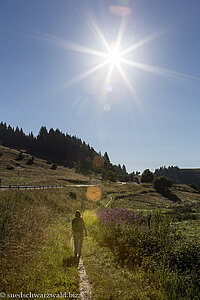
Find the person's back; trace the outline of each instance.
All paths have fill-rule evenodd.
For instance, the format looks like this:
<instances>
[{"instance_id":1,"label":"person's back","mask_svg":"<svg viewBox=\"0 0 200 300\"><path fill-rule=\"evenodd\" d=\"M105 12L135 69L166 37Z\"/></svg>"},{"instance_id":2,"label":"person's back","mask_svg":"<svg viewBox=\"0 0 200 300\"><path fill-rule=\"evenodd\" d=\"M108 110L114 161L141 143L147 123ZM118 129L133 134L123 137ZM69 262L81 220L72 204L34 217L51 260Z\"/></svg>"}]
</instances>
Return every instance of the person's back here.
<instances>
[{"instance_id":1,"label":"person's back","mask_svg":"<svg viewBox=\"0 0 200 300\"><path fill-rule=\"evenodd\" d=\"M75 217L72 221L72 229L74 241L74 253L76 257L78 255L80 258L82 245L84 234L84 230L87 237L87 232L85 224L82 218L81 217L80 211L76 211L75 216Z\"/></svg>"},{"instance_id":2,"label":"person's back","mask_svg":"<svg viewBox=\"0 0 200 300\"><path fill-rule=\"evenodd\" d=\"M72 221L72 228L73 232L82 232L82 234L85 227L85 225L83 220L80 216L79 218L75 217Z\"/></svg>"}]
</instances>

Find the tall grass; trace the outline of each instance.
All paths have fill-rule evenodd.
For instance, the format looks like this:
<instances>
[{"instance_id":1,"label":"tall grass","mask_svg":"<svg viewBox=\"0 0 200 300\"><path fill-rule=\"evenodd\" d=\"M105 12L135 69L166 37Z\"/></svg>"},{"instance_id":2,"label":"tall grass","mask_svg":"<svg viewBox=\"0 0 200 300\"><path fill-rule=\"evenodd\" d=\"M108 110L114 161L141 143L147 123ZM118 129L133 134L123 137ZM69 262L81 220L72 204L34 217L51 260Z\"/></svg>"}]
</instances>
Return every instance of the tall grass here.
<instances>
[{"instance_id":1,"label":"tall grass","mask_svg":"<svg viewBox=\"0 0 200 300\"><path fill-rule=\"evenodd\" d=\"M50 292L66 290L67 289L72 292L78 289L78 282L77 271L64 263L72 256L72 251L70 247L70 232L68 224L72 217L72 213L78 209L82 210L94 207L94 203L90 202L86 199L84 189L59 189L54 190L20 191L0 192L0 239L1 245L0 252L1 256L0 285L0 290L9 293L16 293L20 291L30 291L30 289L40 292L48 291ZM76 194L76 197L72 197L72 195Z\"/></svg>"},{"instance_id":2,"label":"tall grass","mask_svg":"<svg viewBox=\"0 0 200 300\"><path fill-rule=\"evenodd\" d=\"M134 213L124 212L124 209L118 209L116 214L116 209L104 209L99 212L99 225L92 224L90 232L101 247L108 247L112 251L115 258L120 266L130 271L143 281L150 287L149 292L150 299L197 299L200 292L199 288L200 250L198 241L190 239L184 239L177 231L170 216L165 215L158 211L152 214L150 225L148 216L140 216L140 219L134 217ZM132 219L123 221L124 214Z\"/></svg>"}]
</instances>

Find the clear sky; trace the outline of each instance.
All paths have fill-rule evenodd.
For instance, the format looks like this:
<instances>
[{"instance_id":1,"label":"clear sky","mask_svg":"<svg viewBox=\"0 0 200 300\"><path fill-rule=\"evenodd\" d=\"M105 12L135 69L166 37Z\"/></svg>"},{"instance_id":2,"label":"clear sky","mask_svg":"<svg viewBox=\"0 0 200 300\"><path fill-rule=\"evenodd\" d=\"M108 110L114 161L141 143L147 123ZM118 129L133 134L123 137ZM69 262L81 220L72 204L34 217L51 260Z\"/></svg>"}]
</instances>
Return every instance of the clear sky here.
<instances>
[{"instance_id":1,"label":"clear sky","mask_svg":"<svg viewBox=\"0 0 200 300\"><path fill-rule=\"evenodd\" d=\"M107 151L113 164L125 164L129 172L148 168L153 170L163 165L177 165L182 168L200 167L200 140L199 136L200 120L200 8L200 0L95 0L0 0L0 120L14 127L22 127L26 133L32 131L36 136L41 126L57 128L66 133L78 136L102 153Z\"/></svg>"}]
</instances>

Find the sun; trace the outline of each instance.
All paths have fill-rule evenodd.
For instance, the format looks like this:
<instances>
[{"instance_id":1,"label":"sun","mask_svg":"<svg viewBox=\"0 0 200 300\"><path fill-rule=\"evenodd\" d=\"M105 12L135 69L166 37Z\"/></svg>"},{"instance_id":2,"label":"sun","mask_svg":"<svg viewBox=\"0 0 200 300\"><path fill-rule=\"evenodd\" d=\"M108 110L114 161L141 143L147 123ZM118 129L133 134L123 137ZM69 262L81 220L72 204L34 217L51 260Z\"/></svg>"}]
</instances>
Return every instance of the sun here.
<instances>
[{"instance_id":1,"label":"sun","mask_svg":"<svg viewBox=\"0 0 200 300\"><path fill-rule=\"evenodd\" d=\"M121 59L121 55L120 50L115 44L111 44L110 49L110 51L108 51L107 58L108 62L112 67L116 67L120 65Z\"/></svg>"}]
</instances>

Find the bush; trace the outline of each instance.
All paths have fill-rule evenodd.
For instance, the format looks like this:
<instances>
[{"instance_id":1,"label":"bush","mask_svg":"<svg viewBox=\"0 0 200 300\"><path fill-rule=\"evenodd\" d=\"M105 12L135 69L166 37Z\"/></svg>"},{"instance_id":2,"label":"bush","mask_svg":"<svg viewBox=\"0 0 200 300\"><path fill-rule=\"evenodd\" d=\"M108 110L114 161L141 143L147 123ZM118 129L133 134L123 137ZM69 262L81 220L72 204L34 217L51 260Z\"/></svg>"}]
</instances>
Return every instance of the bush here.
<instances>
[{"instance_id":1,"label":"bush","mask_svg":"<svg viewBox=\"0 0 200 300\"><path fill-rule=\"evenodd\" d=\"M152 183L154 179L154 175L149 169L145 169L147 170L144 170L143 174L142 172L141 181L143 183Z\"/></svg>"},{"instance_id":2,"label":"bush","mask_svg":"<svg viewBox=\"0 0 200 300\"><path fill-rule=\"evenodd\" d=\"M153 184L154 184L154 188L155 188L157 192L162 193L163 193L167 192L168 188L172 187L173 183L172 183L171 179L165 176L162 176L155 178Z\"/></svg>"},{"instance_id":3,"label":"bush","mask_svg":"<svg viewBox=\"0 0 200 300\"><path fill-rule=\"evenodd\" d=\"M98 240L101 245L109 247L114 253L117 260L122 267L127 267L131 270L143 271L144 278L155 287L156 294L163 293L163 297L154 297L150 299L198 299L199 291L199 283L200 255L199 242L195 240L190 241L183 238L177 231L170 217L158 211L152 212L151 225L150 230L147 225L147 215L141 216L142 222L135 221L134 212L124 209L110 209L106 208L98 211L99 231L93 231L94 237Z\"/></svg>"},{"instance_id":4,"label":"bush","mask_svg":"<svg viewBox=\"0 0 200 300\"><path fill-rule=\"evenodd\" d=\"M95 234L105 246L106 245L113 249L117 259L124 267L126 265L133 269L137 266L141 266L144 259L147 257L156 255L166 248L171 248L177 238L174 228L171 224L171 218L157 211L152 216L151 228L150 230L147 224L147 219L145 216L139 215L133 211L122 208L106 208L98 210L99 234Z\"/></svg>"},{"instance_id":5,"label":"bush","mask_svg":"<svg viewBox=\"0 0 200 300\"><path fill-rule=\"evenodd\" d=\"M57 164L53 163L51 167L52 170L56 170L57 168Z\"/></svg>"},{"instance_id":6,"label":"bush","mask_svg":"<svg viewBox=\"0 0 200 300\"><path fill-rule=\"evenodd\" d=\"M74 167L74 165L72 161L68 161L64 163L63 166L67 168L71 168L70 169Z\"/></svg>"},{"instance_id":7,"label":"bush","mask_svg":"<svg viewBox=\"0 0 200 300\"><path fill-rule=\"evenodd\" d=\"M193 183L189 185L190 187L198 191L199 190L196 184Z\"/></svg>"},{"instance_id":8,"label":"bush","mask_svg":"<svg viewBox=\"0 0 200 300\"><path fill-rule=\"evenodd\" d=\"M165 252L165 262L171 269L176 268L179 272L184 273L182 272L193 273L191 272L198 274L200 269L200 245L198 242L194 241L186 240L188 241L182 241L178 243L172 248Z\"/></svg>"},{"instance_id":9,"label":"bush","mask_svg":"<svg viewBox=\"0 0 200 300\"><path fill-rule=\"evenodd\" d=\"M69 191L69 194L70 198L75 199L76 201L77 197L76 193L71 191L70 193Z\"/></svg>"},{"instance_id":10,"label":"bush","mask_svg":"<svg viewBox=\"0 0 200 300\"><path fill-rule=\"evenodd\" d=\"M7 170L13 170L15 168L13 166L9 165L7 166Z\"/></svg>"},{"instance_id":11,"label":"bush","mask_svg":"<svg viewBox=\"0 0 200 300\"><path fill-rule=\"evenodd\" d=\"M33 158L29 158L26 164L28 165L32 165L34 162L34 156L31 157Z\"/></svg>"},{"instance_id":12,"label":"bush","mask_svg":"<svg viewBox=\"0 0 200 300\"><path fill-rule=\"evenodd\" d=\"M18 161L22 161L24 157L24 156L22 152L21 150L16 159Z\"/></svg>"}]
</instances>

